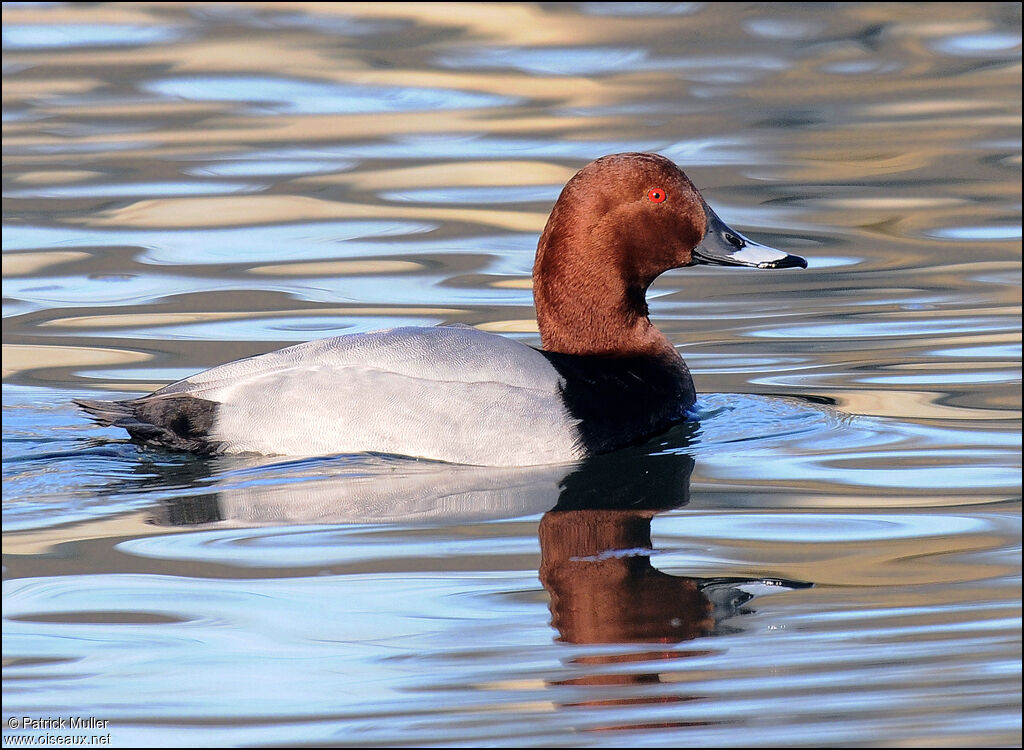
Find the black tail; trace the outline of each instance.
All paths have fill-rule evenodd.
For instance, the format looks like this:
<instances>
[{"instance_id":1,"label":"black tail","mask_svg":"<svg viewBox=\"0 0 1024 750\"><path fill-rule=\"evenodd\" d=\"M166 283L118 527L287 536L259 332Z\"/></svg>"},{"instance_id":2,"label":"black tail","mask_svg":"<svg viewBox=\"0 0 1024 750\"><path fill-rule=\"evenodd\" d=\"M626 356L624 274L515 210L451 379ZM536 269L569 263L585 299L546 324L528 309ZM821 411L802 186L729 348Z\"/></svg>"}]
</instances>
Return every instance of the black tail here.
<instances>
[{"instance_id":1,"label":"black tail","mask_svg":"<svg viewBox=\"0 0 1024 750\"><path fill-rule=\"evenodd\" d=\"M134 412L131 406L135 403L133 400L117 401L88 400L84 399L73 399L74 403L90 415L95 422L102 426L125 426L121 421L134 419Z\"/></svg>"},{"instance_id":2,"label":"black tail","mask_svg":"<svg viewBox=\"0 0 1024 750\"><path fill-rule=\"evenodd\" d=\"M134 438L157 445L204 454L222 453L223 445L211 437L219 405L214 402L186 395L176 395L167 397L156 397L148 396L137 399L113 401L74 399L74 403L87 412L98 425L124 428Z\"/></svg>"}]
</instances>

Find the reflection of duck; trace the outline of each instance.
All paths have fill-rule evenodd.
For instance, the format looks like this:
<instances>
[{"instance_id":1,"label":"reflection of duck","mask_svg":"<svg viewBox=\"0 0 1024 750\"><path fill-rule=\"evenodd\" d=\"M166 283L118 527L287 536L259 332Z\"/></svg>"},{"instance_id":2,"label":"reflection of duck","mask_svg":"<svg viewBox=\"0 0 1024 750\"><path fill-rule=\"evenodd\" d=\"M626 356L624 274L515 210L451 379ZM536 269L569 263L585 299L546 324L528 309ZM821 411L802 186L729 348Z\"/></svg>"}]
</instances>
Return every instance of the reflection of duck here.
<instances>
[{"instance_id":1,"label":"reflection of duck","mask_svg":"<svg viewBox=\"0 0 1024 750\"><path fill-rule=\"evenodd\" d=\"M555 505L561 492L560 483L575 467L562 465L514 468L481 467L412 460L398 457L357 455L276 463L260 457L222 457L215 460L221 469L211 493L164 500L154 522L163 525L193 525L215 522L232 526L351 523L461 523L539 514Z\"/></svg>"},{"instance_id":2,"label":"reflection of duck","mask_svg":"<svg viewBox=\"0 0 1024 750\"><path fill-rule=\"evenodd\" d=\"M541 551L540 579L550 595L551 621L562 641L575 644L654 644L639 652L634 649L575 655L567 661L573 675L549 683L556 687L620 688L574 700L566 705L604 707L643 703L656 704L683 703L699 697L670 688L623 693L622 686L657 686L663 684L663 673L684 670L681 660L706 654L709 649L679 649L675 644L737 629L724 621L751 611L742 607L757 593L806 586L811 584L762 579L715 578L703 579L666 574L652 566L651 520L658 512L688 503L689 478L693 463L678 456L651 456L650 459L676 459L649 463L642 472L629 471L627 465L611 461L581 484L592 486L603 478L607 492L564 493L557 507L544 515L539 528ZM686 720L642 724L646 728L701 725L711 722ZM591 725L588 731L638 728L630 724ZM583 478L582 471L565 480L566 491Z\"/></svg>"},{"instance_id":3,"label":"reflection of duck","mask_svg":"<svg viewBox=\"0 0 1024 750\"><path fill-rule=\"evenodd\" d=\"M758 579L713 578L699 579L666 574L651 566L651 520L658 512L687 505L693 463L687 454L653 451L654 445L597 456L577 465L510 468L473 467L382 456L342 457L275 463L259 457L218 459L225 464L213 492L165 500L153 522L164 525L187 526L215 523L234 526L335 523L459 523L544 514L539 527L541 555L540 579L551 595L552 620L563 640L581 643L650 641L677 642L724 630L721 621L745 611L741 608L753 595L800 584ZM684 445L693 426L685 425L670 435L676 446ZM196 461L190 467L211 467L210 461Z\"/></svg>"},{"instance_id":4,"label":"reflection of duck","mask_svg":"<svg viewBox=\"0 0 1024 750\"><path fill-rule=\"evenodd\" d=\"M693 460L686 455L647 455L641 469L627 452L593 458L564 480L558 504L542 518L539 529L541 552L540 579L551 596L552 623L566 641L585 643L602 643L690 639L698 636L707 628L708 610L692 580L665 575L651 566L648 555L652 547L650 532L651 518L659 511L688 504Z\"/></svg>"},{"instance_id":5,"label":"reflection of duck","mask_svg":"<svg viewBox=\"0 0 1024 750\"><path fill-rule=\"evenodd\" d=\"M507 469L465 466L382 457L320 459L265 466L236 467L220 477L218 492L166 501L154 522L179 526L349 523L452 524L541 514L539 579L550 595L551 622L561 641L576 644L649 644L639 653L636 646L569 655L564 666L569 673L548 683L553 689L612 688L610 693L571 695L557 702L595 707L635 703L676 703L694 698L662 684L665 671L679 672L681 659L706 653L710 647L681 649L677 645L706 635L731 633L756 587L767 590L806 584L722 578L702 579L668 574L652 567L651 519L659 512L687 505L693 461L689 456L647 446L594 457L577 465ZM685 443L690 424L669 434L674 444ZM640 686L656 691L622 694L621 686ZM236 462L230 456L217 462Z\"/></svg>"},{"instance_id":6,"label":"reflection of duck","mask_svg":"<svg viewBox=\"0 0 1024 750\"><path fill-rule=\"evenodd\" d=\"M685 658L704 655L714 646L681 647L677 644L739 630L738 616L751 612L745 606L756 594L810 585L776 580L729 578L696 578L669 574L652 567L651 519L658 513L688 504L693 461L688 455L657 449L667 447L668 439L660 445L634 448L595 457L574 466L503 469L464 466L381 457L321 459L233 469L221 477L218 493L167 501L155 522L186 526L213 523L233 525L349 523L453 524L539 514L540 580L550 595L551 622L561 642L575 644L623 644L622 648L581 649L573 646L558 679L547 682L558 705L615 706L640 703L665 704L691 701L698 697L671 684L685 667ZM666 436L677 447L686 443L689 424ZM613 721L604 727L591 720L580 731L627 728ZM665 721L644 726L672 726L708 723L689 719L681 722Z\"/></svg>"},{"instance_id":7,"label":"reflection of duck","mask_svg":"<svg viewBox=\"0 0 1024 750\"><path fill-rule=\"evenodd\" d=\"M751 242L721 222L683 172L669 160L656 154L609 155L586 166L569 181L556 203L539 242L534 270L534 293L543 350L469 327L399 328L314 341L216 367L132 401L78 401L101 424L119 426L143 441L204 453L246 453L312 455L378 451L477 465L519 466L570 462L635 444L684 420L696 397L689 371L674 347L650 322L644 293L656 277L667 270L699 263L762 268L807 267L803 259Z\"/></svg>"},{"instance_id":8,"label":"reflection of duck","mask_svg":"<svg viewBox=\"0 0 1024 750\"><path fill-rule=\"evenodd\" d=\"M654 568L648 558L652 548L650 532L653 511L579 510L548 512L540 523L542 559L539 577L551 596L552 623L564 640L576 643L615 643L648 641L673 642L693 639L710 631L714 623L710 615L712 607L693 579L668 575Z\"/></svg>"},{"instance_id":9,"label":"reflection of duck","mask_svg":"<svg viewBox=\"0 0 1024 750\"><path fill-rule=\"evenodd\" d=\"M651 565L651 521L655 510L556 510L545 514L540 525L542 560L539 577L551 596L552 622L563 640L575 643L622 643L645 642L675 643L731 630L721 622L735 616L750 613L742 606L759 594L806 587L807 583L769 579L715 578L702 579L665 574Z\"/></svg>"},{"instance_id":10,"label":"reflection of duck","mask_svg":"<svg viewBox=\"0 0 1024 750\"><path fill-rule=\"evenodd\" d=\"M565 480L559 504L542 518L539 530L541 549L540 579L551 596L552 622L563 640L576 643L680 642L721 630L720 621L744 612L740 607L756 593L807 585L766 579L694 578L666 574L652 566L651 520L657 512L684 505L689 501L689 478L694 464L688 457L676 455L649 455L641 471L631 470L628 457L617 454L593 459Z\"/></svg>"},{"instance_id":11,"label":"reflection of duck","mask_svg":"<svg viewBox=\"0 0 1024 750\"><path fill-rule=\"evenodd\" d=\"M381 455L360 455L283 461L261 456L224 456L209 460L191 460L184 466L172 463L161 475L172 479L185 471L194 485L201 469L208 480L216 476L211 493L164 500L155 523L171 525L189 525L215 522L235 526L330 523L458 523L541 514L553 508L667 508L685 504L692 459L687 454L652 452L671 445L674 451L685 447L697 426L686 422L651 444L602 455L577 464L522 467L488 467L451 464Z\"/></svg>"}]
</instances>

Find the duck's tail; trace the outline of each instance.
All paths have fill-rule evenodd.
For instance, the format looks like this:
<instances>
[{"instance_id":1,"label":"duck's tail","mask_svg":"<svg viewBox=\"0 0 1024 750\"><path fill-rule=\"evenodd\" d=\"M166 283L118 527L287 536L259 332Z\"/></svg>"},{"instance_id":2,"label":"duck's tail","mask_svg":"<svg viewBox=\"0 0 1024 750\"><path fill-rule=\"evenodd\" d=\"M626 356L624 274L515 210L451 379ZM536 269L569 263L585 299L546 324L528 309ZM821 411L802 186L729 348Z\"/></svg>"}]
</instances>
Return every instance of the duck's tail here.
<instances>
[{"instance_id":1,"label":"duck's tail","mask_svg":"<svg viewBox=\"0 0 1024 750\"><path fill-rule=\"evenodd\" d=\"M74 403L86 412L99 426L116 426L127 427L126 421L131 422L137 421L133 409L134 400L113 401L78 399L73 399Z\"/></svg>"},{"instance_id":2,"label":"duck's tail","mask_svg":"<svg viewBox=\"0 0 1024 750\"><path fill-rule=\"evenodd\" d=\"M151 444L205 454L222 452L223 445L212 437L218 404L185 395L176 395L168 397L148 397L117 401L74 399L74 403L84 410L99 426L110 426L124 428L132 437Z\"/></svg>"}]
</instances>

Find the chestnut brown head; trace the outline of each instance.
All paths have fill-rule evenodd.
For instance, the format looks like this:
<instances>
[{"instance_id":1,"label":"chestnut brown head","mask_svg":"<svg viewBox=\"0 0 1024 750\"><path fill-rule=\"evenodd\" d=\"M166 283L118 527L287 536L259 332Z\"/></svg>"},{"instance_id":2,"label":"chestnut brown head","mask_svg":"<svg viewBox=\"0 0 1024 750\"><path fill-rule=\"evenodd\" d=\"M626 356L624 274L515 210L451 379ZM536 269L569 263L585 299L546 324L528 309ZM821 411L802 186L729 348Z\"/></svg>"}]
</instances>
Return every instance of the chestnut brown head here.
<instances>
[{"instance_id":1,"label":"chestnut brown head","mask_svg":"<svg viewBox=\"0 0 1024 750\"><path fill-rule=\"evenodd\" d=\"M667 270L699 263L767 268L806 267L804 259L754 243L721 222L686 175L668 158L651 153L624 153L602 157L585 166L566 185L555 204L539 242L534 269L534 294L544 349L576 354L629 354L667 350L668 344L648 321L645 291L654 279Z\"/></svg>"}]
</instances>

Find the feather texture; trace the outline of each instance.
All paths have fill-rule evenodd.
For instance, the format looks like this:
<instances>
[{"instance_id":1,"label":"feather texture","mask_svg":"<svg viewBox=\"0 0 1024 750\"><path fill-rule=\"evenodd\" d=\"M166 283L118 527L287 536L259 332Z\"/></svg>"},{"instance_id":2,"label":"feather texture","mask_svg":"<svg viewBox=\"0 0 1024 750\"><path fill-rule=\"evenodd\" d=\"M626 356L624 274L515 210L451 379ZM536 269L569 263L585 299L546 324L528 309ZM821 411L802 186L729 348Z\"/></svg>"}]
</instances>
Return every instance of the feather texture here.
<instances>
[{"instance_id":1,"label":"feather texture","mask_svg":"<svg viewBox=\"0 0 1024 750\"><path fill-rule=\"evenodd\" d=\"M199 441L219 452L307 455L365 452L395 453L467 464L511 466L572 462L585 455L576 422L562 401L563 379L540 352L513 340L467 327L446 326L433 328L405 327L317 340L215 367L133 401L81 403L101 423L124 427L134 436L158 444L192 449ZM195 403L217 405L203 435L192 434L198 421L183 415L197 411Z\"/></svg>"}]
</instances>

